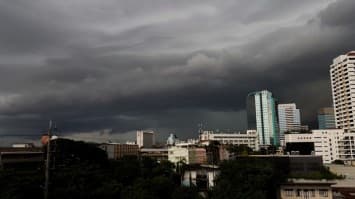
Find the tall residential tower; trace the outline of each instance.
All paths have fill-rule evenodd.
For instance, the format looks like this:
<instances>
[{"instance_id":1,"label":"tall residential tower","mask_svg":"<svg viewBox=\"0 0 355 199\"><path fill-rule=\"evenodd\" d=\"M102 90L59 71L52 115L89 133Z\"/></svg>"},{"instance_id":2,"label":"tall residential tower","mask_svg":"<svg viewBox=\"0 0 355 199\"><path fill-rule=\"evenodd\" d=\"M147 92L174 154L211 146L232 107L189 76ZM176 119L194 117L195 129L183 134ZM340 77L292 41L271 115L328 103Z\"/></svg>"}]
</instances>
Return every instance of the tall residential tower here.
<instances>
[{"instance_id":1,"label":"tall residential tower","mask_svg":"<svg viewBox=\"0 0 355 199\"><path fill-rule=\"evenodd\" d=\"M275 100L272 95L272 93L266 90L262 90L264 91L259 91L248 94L247 99L247 109L248 129L256 129L258 136L260 145L274 145L279 146L279 134L278 129L277 116L275 108Z\"/></svg>"},{"instance_id":2,"label":"tall residential tower","mask_svg":"<svg viewBox=\"0 0 355 199\"><path fill-rule=\"evenodd\" d=\"M341 55L333 59L333 63L330 67L330 71L332 90L333 101L335 114L335 124L336 128L349 129L354 129L355 125L355 51L351 51L344 55Z\"/></svg>"}]
</instances>

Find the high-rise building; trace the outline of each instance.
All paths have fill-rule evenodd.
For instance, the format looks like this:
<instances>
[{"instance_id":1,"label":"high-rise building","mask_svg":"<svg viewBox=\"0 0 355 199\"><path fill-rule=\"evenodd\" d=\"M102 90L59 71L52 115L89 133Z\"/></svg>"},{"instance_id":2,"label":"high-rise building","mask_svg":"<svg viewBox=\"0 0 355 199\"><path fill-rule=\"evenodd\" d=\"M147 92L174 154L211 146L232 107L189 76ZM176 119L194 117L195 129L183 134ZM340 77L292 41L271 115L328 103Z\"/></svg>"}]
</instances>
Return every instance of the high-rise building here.
<instances>
[{"instance_id":1,"label":"high-rise building","mask_svg":"<svg viewBox=\"0 0 355 199\"><path fill-rule=\"evenodd\" d=\"M301 128L300 114L300 110L296 108L296 104L294 103L290 103L288 104L278 104L278 116L280 135L280 143L281 141L281 144L284 139L284 133L288 131L299 131Z\"/></svg>"},{"instance_id":2,"label":"high-rise building","mask_svg":"<svg viewBox=\"0 0 355 199\"><path fill-rule=\"evenodd\" d=\"M332 93L335 115L335 122L336 128L349 129L354 129L355 125L355 51L351 51L344 55L341 55L335 58L330 66L330 73L331 79Z\"/></svg>"},{"instance_id":3,"label":"high-rise building","mask_svg":"<svg viewBox=\"0 0 355 199\"><path fill-rule=\"evenodd\" d=\"M140 148L151 148L154 144L155 146L155 136L154 131L139 130L138 132L137 130L137 144L139 147Z\"/></svg>"},{"instance_id":4,"label":"high-rise building","mask_svg":"<svg viewBox=\"0 0 355 199\"><path fill-rule=\"evenodd\" d=\"M318 123L318 128L321 129L334 129L336 128L335 123L334 108L332 107L326 107L318 110L318 117L317 115Z\"/></svg>"},{"instance_id":5,"label":"high-rise building","mask_svg":"<svg viewBox=\"0 0 355 199\"><path fill-rule=\"evenodd\" d=\"M279 146L279 134L278 129L277 114L275 108L275 100L272 95L272 93L266 90L262 90L264 91L259 91L248 94L247 99L247 109L248 129L256 129L257 131L260 146L265 145L274 145Z\"/></svg>"}]
</instances>

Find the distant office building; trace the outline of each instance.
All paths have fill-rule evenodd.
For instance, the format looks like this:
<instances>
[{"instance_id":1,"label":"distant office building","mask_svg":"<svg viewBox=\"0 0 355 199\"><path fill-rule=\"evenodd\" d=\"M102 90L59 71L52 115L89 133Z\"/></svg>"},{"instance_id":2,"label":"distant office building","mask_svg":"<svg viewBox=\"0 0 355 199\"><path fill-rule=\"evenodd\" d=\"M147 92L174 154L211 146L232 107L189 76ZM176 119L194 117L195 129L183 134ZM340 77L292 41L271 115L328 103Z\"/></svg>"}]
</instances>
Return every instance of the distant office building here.
<instances>
[{"instance_id":1,"label":"distant office building","mask_svg":"<svg viewBox=\"0 0 355 199\"><path fill-rule=\"evenodd\" d=\"M102 149L107 152L108 158L108 159L112 159L116 160L121 158L125 156L137 156L137 158L139 154L139 150L138 145L134 144L127 144L113 143L109 143L107 144L103 144L99 147Z\"/></svg>"},{"instance_id":2,"label":"distant office building","mask_svg":"<svg viewBox=\"0 0 355 199\"><path fill-rule=\"evenodd\" d=\"M280 135L280 141L283 141L284 139L284 133L288 131L298 131L302 128L301 127L300 110L296 108L296 104L294 103L291 103L287 104L278 104L278 116Z\"/></svg>"},{"instance_id":3,"label":"distant office building","mask_svg":"<svg viewBox=\"0 0 355 199\"><path fill-rule=\"evenodd\" d=\"M317 118L318 120L318 128L321 129L334 129L336 128L335 123L334 108L332 107L327 107L319 109Z\"/></svg>"},{"instance_id":4,"label":"distant office building","mask_svg":"<svg viewBox=\"0 0 355 199\"><path fill-rule=\"evenodd\" d=\"M140 148L144 147L145 148L151 148L154 144L155 146L155 135L154 131L140 130L138 131L137 132L137 144L139 147Z\"/></svg>"},{"instance_id":5,"label":"distant office building","mask_svg":"<svg viewBox=\"0 0 355 199\"><path fill-rule=\"evenodd\" d=\"M321 129L319 130L312 130L311 133L299 133L285 134L286 150L289 152L300 150L311 147L310 151L315 155L323 156L323 163L330 163L336 160L342 160L346 162L355 160L355 144L353 140L355 140L355 132L348 132L342 129Z\"/></svg>"},{"instance_id":6,"label":"distant office building","mask_svg":"<svg viewBox=\"0 0 355 199\"><path fill-rule=\"evenodd\" d=\"M330 66L330 71L332 92L333 102L335 114L335 122L336 128L349 129L355 129L355 67L355 51L351 51L344 55L341 55L335 58Z\"/></svg>"},{"instance_id":7,"label":"distant office building","mask_svg":"<svg viewBox=\"0 0 355 199\"><path fill-rule=\"evenodd\" d=\"M275 100L272 95L272 93L266 90L255 92L248 94L247 99L247 109L248 129L256 129L258 134L259 140L259 145L279 145L279 135L278 128L277 115L275 107Z\"/></svg>"},{"instance_id":8,"label":"distant office building","mask_svg":"<svg viewBox=\"0 0 355 199\"><path fill-rule=\"evenodd\" d=\"M259 150L259 143L258 136L256 130L248 130L245 132L222 132L206 131L202 131L199 138L201 143L203 144L207 144L207 145L212 141L217 141L221 144L243 145L246 145L255 151Z\"/></svg>"}]
</instances>

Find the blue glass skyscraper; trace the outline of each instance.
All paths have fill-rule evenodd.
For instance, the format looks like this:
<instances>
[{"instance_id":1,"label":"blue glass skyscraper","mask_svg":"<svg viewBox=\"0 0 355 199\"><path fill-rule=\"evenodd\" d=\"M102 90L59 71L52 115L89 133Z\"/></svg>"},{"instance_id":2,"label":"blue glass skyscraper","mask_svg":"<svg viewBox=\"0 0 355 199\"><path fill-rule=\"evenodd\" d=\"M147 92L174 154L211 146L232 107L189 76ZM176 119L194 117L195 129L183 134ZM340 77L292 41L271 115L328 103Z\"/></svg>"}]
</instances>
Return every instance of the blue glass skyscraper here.
<instances>
[{"instance_id":1,"label":"blue glass skyscraper","mask_svg":"<svg viewBox=\"0 0 355 199\"><path fill-rule=\"evenodd\" d=\"M248 129L256 129L258 134L259 140L259 145L272 145L279 146L279 135L277 118L276 105L275 99L273 98L272 93L266 90L262 90L264 91L259 91L248 94L247 99L247 109Z\"/></svg>"}]
</instances>

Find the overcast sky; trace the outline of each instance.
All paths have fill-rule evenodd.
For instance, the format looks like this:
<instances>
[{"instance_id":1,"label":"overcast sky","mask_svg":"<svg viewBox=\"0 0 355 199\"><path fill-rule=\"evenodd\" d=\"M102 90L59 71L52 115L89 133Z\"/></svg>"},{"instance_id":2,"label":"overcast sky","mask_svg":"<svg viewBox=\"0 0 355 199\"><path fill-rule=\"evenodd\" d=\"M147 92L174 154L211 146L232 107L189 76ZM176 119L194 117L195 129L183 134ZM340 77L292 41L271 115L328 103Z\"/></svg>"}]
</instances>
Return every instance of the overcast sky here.
<instances>
[{"instance_id":1,"label":"overcast sky","mask_svg":"<svg viewBox=\"0 0 355 199\"><path fill-rule=\"evenodd\" d=\"M332 105L328 69L334 57L355 49L355 0L256 0L252 1L236 0L217 1L199 0L101 0L13 0L0 2L0 136L0 144L18 139L29 139L28 135L39 135L46 129L49 118L57 121L61 135L104 140L108 139L121 140L132 138L134 129L156 129L163 141L171 131L181 138L197 137L197 123L204 123L206 128L231 129L242 130L246 128L245 101L247 93L268 88L281 103L295 102L301 110L303 124L315 125L317 108Z\"/></svg>"}]
</instances>

